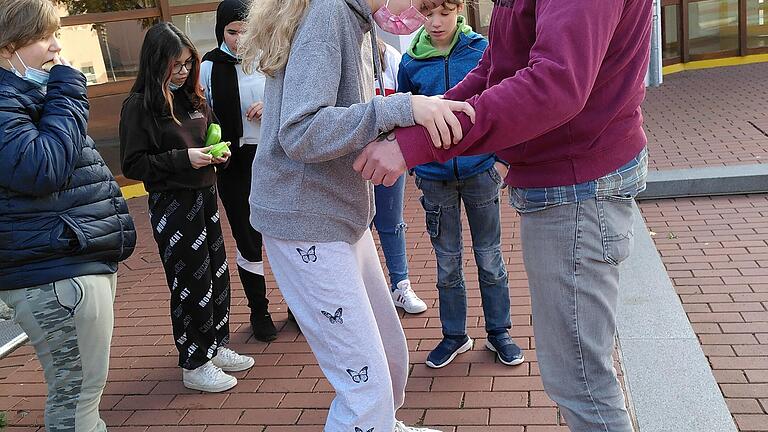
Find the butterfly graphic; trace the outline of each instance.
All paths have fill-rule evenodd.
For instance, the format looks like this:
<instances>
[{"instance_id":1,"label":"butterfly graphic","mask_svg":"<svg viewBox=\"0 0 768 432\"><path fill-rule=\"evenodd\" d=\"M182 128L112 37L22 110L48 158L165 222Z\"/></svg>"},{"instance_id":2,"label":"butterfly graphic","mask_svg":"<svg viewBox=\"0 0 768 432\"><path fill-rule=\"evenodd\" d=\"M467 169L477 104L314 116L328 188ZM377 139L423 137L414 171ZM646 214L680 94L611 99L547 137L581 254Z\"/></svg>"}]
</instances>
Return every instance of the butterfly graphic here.
<instances>
[{"instance_id":1,"label":"butterfly graphic","mask_svg":"<svg viewBox=\"0 0 768 432\"><path fill-rule=\"evenodd\" d=\"M331 324L343 324L342 312L343 312L342 308L340 307L336 310L335 314L332 314L326 311L322 310L321 311L324 316L328 318Z\"/></svg>"},{"instance_id":2,"label":"butterfly graphic","mask_svg":"<svg viewBox=\"0 0 768 432\"><path fill-rule=\"evenodd\" d=\"M374 432L374 428L371 428L366 431L358 427L355 427L355 432Z\"/></svg>"},{"instance_id":3,"label":"butterfly graphic","mask_svg":"<svg viewBox=\"0 0 768 432\"><path fill-rule=\"evenodd\" d=\"M359 373L354 370L350 369L346 369L347 372L355 383L367 382L369 378L368 375L368 366L366 366L361 369Z\"/></svg>"},{"instance_id":4,"label":"butterfly graphic","mask_svg":"<svg viewBox=\"0 0 768 432\"><path fill-rule=\"evenodd\" d=\"M299 253L304 263L308 263L312 262L313 263L317 261L317 256L315 250L316 250L316 246L311 246L306 252L304 251L300 248L296 248L297 252Z\"/></svg>"}]
</instances>

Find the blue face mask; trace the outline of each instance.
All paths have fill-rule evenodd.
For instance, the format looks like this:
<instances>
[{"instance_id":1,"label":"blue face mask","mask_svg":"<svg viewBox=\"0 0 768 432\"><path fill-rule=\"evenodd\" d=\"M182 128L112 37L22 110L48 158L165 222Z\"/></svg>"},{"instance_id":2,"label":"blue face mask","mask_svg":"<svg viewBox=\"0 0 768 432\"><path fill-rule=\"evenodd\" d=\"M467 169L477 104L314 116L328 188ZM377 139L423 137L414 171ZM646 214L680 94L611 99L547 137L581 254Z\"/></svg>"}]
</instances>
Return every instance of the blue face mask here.
<instances>
[{"instance_id":1,"label":"blue face mask","mask_svg":"<svg viewBox=\"0 0 768 432\"><path fill-rule=\"evenodd\" d=\"M240 59L239 58L236 54L232 52L226 42L223 42L220 47L220 50L232 57L236 59Z\"/></svg>"},{"instance_id":2,"label":"blue face mask","mask_svg":"<svg viewBox=\"0 0 768 432\"><path fill-rule=\"evenodd\" d=\"M169 81L169 88L171 91L175 91L181 88L182 86L183 85L179 85L175 84L174 83Z\"/></svg>"},{"instance_id":3,"label":"blue face mask","mask_svg":"<svg viewBox=\"0 0 768 432\"><path fill-rule=\"evenodd\" d=\"M26 73L22 74L9 62L11 69L16 75L25 80L34 83L41 87L45 87L47 85L49 78L49 72L27 66L18 53L17 51L15 54L21 63L25 68L25 72Z\"/></svg>"}]
</instances>

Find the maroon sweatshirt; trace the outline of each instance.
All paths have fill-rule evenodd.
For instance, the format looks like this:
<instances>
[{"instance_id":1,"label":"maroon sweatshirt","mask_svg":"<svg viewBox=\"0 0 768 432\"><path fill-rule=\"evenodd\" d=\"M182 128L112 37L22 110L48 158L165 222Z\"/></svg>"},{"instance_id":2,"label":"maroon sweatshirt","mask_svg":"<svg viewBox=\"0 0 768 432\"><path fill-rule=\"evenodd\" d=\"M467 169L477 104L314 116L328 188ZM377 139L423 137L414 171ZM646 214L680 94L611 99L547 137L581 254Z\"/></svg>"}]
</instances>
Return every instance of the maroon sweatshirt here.
<instances>
[{"instance_id":1,"label":"maroon sweatshirt","mask_svg":"<svg viewBox=\"0 0 768 432\"><path fill-rule=\"evenodd\" d=\"M571 185L596 179L621 167L639 153L647 142L642 126L643 119L640 107L645 95L644 80L649 62L652 0L495 0L489 32L490 45L479 64L462 82L445 94L446 99L467 100L477 110L474 126L466 115L459 114L465 138L447 151L434 147L425 129L420 126L398 129L395 134L409 168L432 161L444 162L459 155L494 153L511 165L506 182L515 187L545 187Z\"/></svg>"}]
</instances>

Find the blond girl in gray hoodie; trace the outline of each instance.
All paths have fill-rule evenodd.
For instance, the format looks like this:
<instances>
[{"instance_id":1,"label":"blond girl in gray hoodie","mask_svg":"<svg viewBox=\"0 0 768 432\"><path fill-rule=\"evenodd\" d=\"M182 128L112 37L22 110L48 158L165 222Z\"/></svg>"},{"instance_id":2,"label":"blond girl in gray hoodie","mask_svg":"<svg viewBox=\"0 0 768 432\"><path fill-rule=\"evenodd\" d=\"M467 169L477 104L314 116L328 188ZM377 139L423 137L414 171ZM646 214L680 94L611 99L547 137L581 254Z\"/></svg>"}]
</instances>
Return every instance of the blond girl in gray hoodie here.
<instances>
[{"instance_id":1,"label":"blond girl in gray hoodie","mask_svg":"<svg viewBox=\"0 0 768 432\"><path fill-rule=\"evenodd\" d=\"M475 114L467 104L399 93L388 97L373 96L373 71L378 68L374 20L383 30L398 34L409 34L426 22L423 13L440 5L444 0L259 0L252 3L242 49L245 66L255 62L266 77L261 142L255 158L250 199L252 226L263 234L268 258L284 298L293 312L328 381L336 391L325 426L325 432L435 432L431 429L408 427L395 419L395 412L403 405L408 371L408 352L405 336L396 313L369 228L375 211L373 185L353 171L353 162L366 145L396 127L420 124L427 127L437 145L460 141L462 133L452 110ZM397 178L373 181L394 182Z\"/></svg>"}]
</instances>

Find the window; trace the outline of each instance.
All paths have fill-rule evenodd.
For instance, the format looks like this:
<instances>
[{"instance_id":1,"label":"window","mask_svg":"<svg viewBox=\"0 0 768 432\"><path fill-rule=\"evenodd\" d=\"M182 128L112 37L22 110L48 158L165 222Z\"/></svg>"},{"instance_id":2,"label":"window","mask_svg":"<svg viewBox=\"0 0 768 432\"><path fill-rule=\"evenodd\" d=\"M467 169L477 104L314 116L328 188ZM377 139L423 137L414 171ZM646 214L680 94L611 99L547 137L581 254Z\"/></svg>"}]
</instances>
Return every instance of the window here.
<instances>
[{"instance_id":1,"label":"window","mask_svg":"<svg viewBox=\"0 0 768 432\"><path fill-rule=\"evenodd\" d=\"M739 8L738 0L703 0L689 3L688 7L690 55L698 55L718 53L738 50L739 44L738 15Z\"/></svg>"},{"instance_id":2,"label":"window","mask_svg":"<svg viewBox=\"0 0 768 432\"><path fill-rule=\"evenodd\" d=\"M200 13L173 16L172 21L175 25L191 39L198 51L201 57L207 52L217 47L217 41L215 35L216 12L204 12Z\"/></svg>"},{"instance_id":3,"label":"window","mask_svg":"<svg viewBox=\"0 0 768 432\"><path fill-rule=\"evenodd\" d=\"M663 60L679 58L681 56L680 33L680 26L679 5L670 5L662 7L662 33L663 55Z\"/></svg>"},{"instance_id":4,"label":"window","mask_svg":"<svg viewBox=\"0 0 768 432\"><path fill-rule=\"evenodd\" d=\"M747 44L748 48L764 48L768 47L768 0L747 0Z\"/></svg>"},{"instance_id":5,"label":"window","mask_svg":"<svg viewBox=\"0 0 768 432\"><path fill-rule=\"evenodd\" d=\"M101 84L133 79L137 75L140 48L147 29L158 20L154 19L121 21L97 24L88 24L62 27L60 34L60 39L62 46L62 55L70 61L74 67L83 71L83 67L90 67L93 75L92 79L89 78L89 84Z\"/></svg>"},{"instance_id":6,"label":"window","mask_svg":"<svg viewBox=\"0 0 768 432\"><path fill-rule=\"evenodd\" d=\"M110 12L150 8L158 6L155 0L110 0L94 1L72 0L58 0L61 17L90 13L95 13Z\"/></svg>"}]
</instances>

